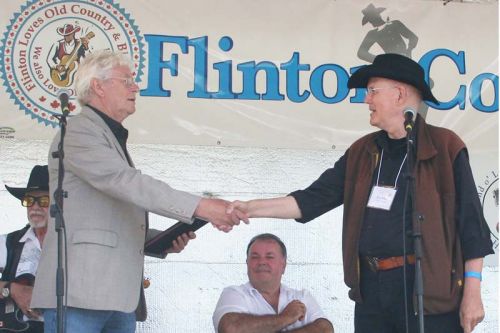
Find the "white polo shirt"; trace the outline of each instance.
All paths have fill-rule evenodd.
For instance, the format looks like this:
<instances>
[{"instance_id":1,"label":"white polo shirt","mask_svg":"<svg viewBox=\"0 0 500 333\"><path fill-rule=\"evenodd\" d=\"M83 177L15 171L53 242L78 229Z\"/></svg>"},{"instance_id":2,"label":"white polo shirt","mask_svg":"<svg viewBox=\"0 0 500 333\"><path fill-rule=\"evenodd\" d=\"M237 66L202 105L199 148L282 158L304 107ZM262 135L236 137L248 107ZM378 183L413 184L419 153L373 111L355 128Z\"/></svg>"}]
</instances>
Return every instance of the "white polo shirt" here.
<instances>
[{"instance_id":1,"label":"white polo shirt","mask_svg":"<svg viewBox=\"0 0 500 333\"><path fill-rule=\"evenodd\" d=\"M297 290L289 288L281 283L278 308L278 313L271 306L259 292L249 282L239 286L231 286L224 289L220 297L213 314L213 324L216 332L218 332L219 323L222 317L228 313L242 313L254 315L276 315L281 313L286 306L293 300L298 300L305 304L306 308L306 313L304 319L296 322L281 331L287 331L296 329L311 323L320 318L326 319L324 314L316 301L308 291L304 290Z\"/></svg>"}]
</instances>

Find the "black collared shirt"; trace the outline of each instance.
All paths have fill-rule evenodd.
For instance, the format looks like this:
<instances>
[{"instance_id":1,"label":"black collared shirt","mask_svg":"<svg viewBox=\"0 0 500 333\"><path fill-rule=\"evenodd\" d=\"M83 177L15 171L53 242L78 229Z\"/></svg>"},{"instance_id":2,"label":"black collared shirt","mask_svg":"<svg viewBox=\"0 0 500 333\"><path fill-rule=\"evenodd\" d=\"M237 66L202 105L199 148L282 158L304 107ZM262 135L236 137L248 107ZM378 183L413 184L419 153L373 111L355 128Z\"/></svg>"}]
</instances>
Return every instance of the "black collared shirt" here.
<instances>
[{"instance_id":1,"label":"black collared shirt","mask_svg":"<svg viewBox=\"0 0 500 333\"><path fill-rule=\"evenodd\" d=\"M378 186L396 188L396 193L390 210L366 207L361 232L359 247L359 251L360 255L383 257L398 256L403 254L403 248L406 247L406 254L414 253L412 238L407 236L403 247L403 235L412 230L411 208L408 204L404 210L404 199L407 186L407 180L405 176L407 173L406 144L406 138L395 140L389 138L385 132L375 139L380 152L383 153L383 157L376 168L372 178L372 188L377 185L378 179Z\"/></svg>"},{"instance_id":2,"label":"black collared shirt","mask_svg":"<svg viewBox=\"0 0 500 333\"><path fill-rule=\"evenodd\" d=\"M131 161L127 149L126 145L128 137L128 129L124 128L122 124L115 120L110 117L96 108L90 105L86 105L90 108L103 119L106 124L110 129L115 136L126 156L128 162L131 164Z\"/></svg>"}]
</instances>

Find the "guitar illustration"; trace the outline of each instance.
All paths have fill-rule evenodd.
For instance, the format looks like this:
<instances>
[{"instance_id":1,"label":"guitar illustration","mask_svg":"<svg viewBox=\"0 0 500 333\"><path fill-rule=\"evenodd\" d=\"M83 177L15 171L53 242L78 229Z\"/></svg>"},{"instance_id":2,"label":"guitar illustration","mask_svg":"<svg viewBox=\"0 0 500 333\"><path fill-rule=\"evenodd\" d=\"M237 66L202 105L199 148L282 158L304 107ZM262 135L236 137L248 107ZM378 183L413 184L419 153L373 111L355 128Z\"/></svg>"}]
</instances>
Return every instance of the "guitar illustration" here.
<instances>
[{"instance_id":1,"label":"guitar illustration","mask_svg":"<svg viewBox=\"0 0 500 333\"><path fill-rule=\"evenodd\" d=\"M76 73L76 69L78 64L77 59L79 51L83 46L82 39L76 40L76 44L72 52L68 55L64 55L61 59L60 63L54 68L51 68L50 73L52 81L59 87L68 87L73 82L73 78ZM84 38L88 40L92 39L96 35L92 32L88 32Z\"/></svg>"}]
</instances>

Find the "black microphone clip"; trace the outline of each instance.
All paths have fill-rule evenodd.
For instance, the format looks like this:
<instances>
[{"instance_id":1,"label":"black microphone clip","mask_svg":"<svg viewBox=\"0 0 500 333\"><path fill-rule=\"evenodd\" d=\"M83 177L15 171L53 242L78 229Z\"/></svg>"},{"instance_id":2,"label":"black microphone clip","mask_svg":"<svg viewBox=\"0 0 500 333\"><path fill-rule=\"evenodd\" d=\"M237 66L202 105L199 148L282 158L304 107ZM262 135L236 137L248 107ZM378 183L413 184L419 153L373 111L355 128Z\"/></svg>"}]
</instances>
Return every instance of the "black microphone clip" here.
<instances>
[{"instance_id":1,"label":"black microphone clip","mask_svg":"<svg viewBox=\"0 0 500 333\"><path fill-rule=\"evenodd\" d=\"M416 114L415 110L413 108L409 107L408 107L403 110L405 120L404 122L404 126L407 133L411 133L413 129L414 125L414 121Z\"/></svg>"},{"instance_id":2,"label":"black microphone clip","mask_svg":"<svg viewBox=\"0 0 500 333\"><path fill-rule=\"evenodd\" d=\"M64 116L67 116L69 113L70 112L69 107L69 91L64 89L60 89L57 95L59 100L61 104L61 109Z\"/></svg>"}]
</instances>

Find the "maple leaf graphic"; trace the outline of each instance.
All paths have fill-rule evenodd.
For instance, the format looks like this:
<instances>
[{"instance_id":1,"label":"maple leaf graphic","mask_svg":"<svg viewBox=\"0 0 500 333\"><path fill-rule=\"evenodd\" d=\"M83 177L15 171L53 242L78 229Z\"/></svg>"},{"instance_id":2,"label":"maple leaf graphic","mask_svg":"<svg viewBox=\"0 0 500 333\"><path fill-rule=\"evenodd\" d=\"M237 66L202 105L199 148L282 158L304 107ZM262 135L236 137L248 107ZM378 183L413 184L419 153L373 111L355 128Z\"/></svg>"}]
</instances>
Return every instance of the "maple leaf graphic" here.
<instances>
[{"instance_id":1,"label":"maple leaf graphic","mask_svg":"<svg viewBox=\"0 0 500 333\"><path fill-rule=\"evenodd\" d=\"M54 109L55 109L59 108L60 104L58 101L59 100L55 100L49 105Z\"/></svg>"}]
</instances>

